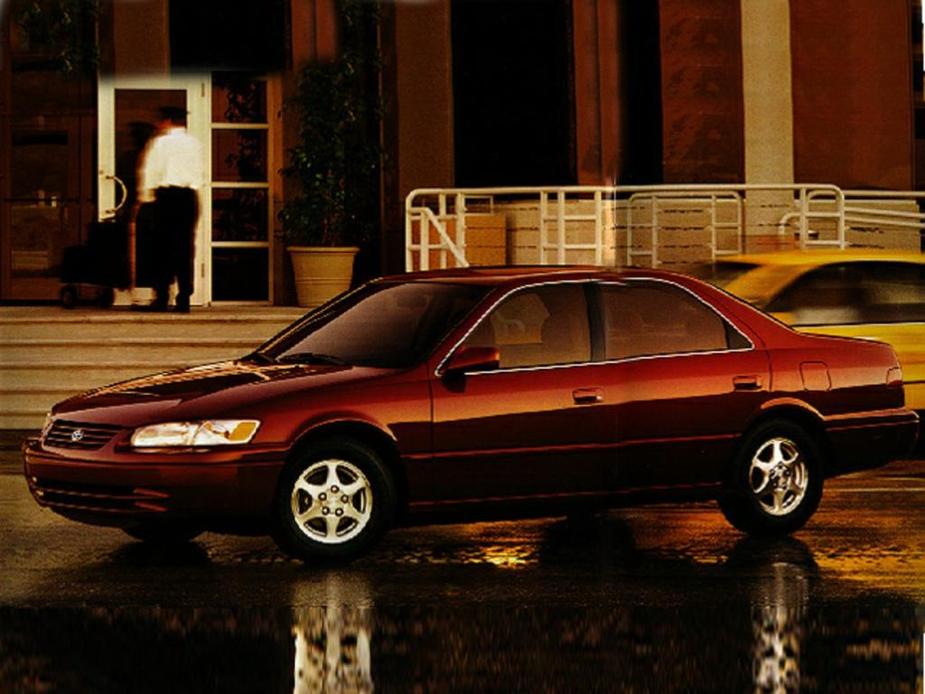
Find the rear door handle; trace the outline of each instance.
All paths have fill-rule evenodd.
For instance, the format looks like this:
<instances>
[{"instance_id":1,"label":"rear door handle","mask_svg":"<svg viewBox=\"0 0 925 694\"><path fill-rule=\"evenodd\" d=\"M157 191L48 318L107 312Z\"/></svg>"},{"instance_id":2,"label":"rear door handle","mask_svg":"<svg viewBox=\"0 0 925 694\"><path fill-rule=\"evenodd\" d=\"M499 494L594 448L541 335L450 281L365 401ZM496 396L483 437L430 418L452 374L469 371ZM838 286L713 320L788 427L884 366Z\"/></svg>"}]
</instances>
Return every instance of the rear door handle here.
<instances>
[{"instance_id":1,"label":"rear door handle","mask_svg":"<svg viewBox=\"0 0 925 694\"><path fill-rule=\"evenodd\" d=\"M761 379L756 375L742 375L733 377L733 385L735 390L758 390L761 386Z\"/></svg>"},{"instance_id":2,"label":"rear door handle","mask_svg":"<svg viewBox=\"0 0 925 694\"><path fill-rule=\"evenodd\" d=\"M573 391L572 394L574 403L579 405L586 404L595 404L603 401L603 392L601 388L581 388Z\"/></svg>"}]
</instances>

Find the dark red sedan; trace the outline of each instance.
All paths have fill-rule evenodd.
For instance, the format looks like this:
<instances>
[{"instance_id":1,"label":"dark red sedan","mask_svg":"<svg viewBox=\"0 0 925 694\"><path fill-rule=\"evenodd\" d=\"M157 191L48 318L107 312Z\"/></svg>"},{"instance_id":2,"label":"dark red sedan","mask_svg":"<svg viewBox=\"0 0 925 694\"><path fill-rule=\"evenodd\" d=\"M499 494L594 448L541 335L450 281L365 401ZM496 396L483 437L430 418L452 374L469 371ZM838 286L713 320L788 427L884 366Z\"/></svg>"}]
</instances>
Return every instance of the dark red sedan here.
<instances>
[{"instance_id":1,"label":"dark red sedan","mask_svg":"<svg viewBox=\"0 0 925 694\"><path fill-rule=\"evenodd\" d=\"M56 405L41 436L25 444L25 475L37 502L70 519L124 528L133 537L156 540L187 539L204 530L270 530L283 548L302 558L347 558L365 551L391 526L440 520L560 514L651 501L715 498L732 525L751 534L781 534L800 529L818 506L825 477L882 465L910 450L918 432L917 416L904 407L902 373L892 348L878 342L800 334L720 290L684 275L652 271L611 272L590 268L522 267L431 272L378 279L320 307L243 359L145 377L95 390Z\"/></svg>"}]
</instances>

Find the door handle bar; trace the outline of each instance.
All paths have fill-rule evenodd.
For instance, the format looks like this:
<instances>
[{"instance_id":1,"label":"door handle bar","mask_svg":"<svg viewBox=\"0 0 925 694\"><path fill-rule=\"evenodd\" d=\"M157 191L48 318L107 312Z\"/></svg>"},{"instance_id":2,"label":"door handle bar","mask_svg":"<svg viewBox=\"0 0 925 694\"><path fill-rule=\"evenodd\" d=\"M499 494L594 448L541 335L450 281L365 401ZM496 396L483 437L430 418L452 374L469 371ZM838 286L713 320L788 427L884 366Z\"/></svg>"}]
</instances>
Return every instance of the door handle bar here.
<instances>
[{"instance_id":1,"label":"door handle bar","mask_svg":"<svg viewBox=\"0 0 925 694\"><path fill-rule=\"evenodd\" d=\"M595 404L603 401L603 391L599 388L581 388L573 391L572 394L574 403L579 405L586 404Z\"/></svg>"},{"instance_id":2,"label":"door handle bar","mask_svg":"<svg viewBox=\"0 0 925 694\"><path fill-rule=\"evenodd\" d=\"M761 386L761 380L759 376L755 375L744 375L740 376L733 377L733 386L735 390L758 390Z\"/></svg>"}]
</instances>

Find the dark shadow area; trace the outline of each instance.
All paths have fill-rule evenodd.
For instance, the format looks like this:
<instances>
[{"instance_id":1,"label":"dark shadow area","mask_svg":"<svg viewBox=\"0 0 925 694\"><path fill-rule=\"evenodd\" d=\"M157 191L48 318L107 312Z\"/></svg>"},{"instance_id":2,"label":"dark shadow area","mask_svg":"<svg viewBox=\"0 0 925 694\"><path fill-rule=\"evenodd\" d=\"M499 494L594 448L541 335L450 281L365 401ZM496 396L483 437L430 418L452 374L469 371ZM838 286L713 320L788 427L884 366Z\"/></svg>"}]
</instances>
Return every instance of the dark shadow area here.
<instances>
[{"instance_id":1,"label":"dark shadow area","mask_svg":"<svg viewBox=\"0 0 925 694\"><path fill-rule=\"evenodd\" d=\"M264 0L257 2L246 0L198 0L194 2L178 2L174 0L169 3L171 67L175 70L230 70L277 71L284 68L289 50L288 42L279 40L286 35L287 3L283 0ZM220 25L216 25L216 16L221 18Z\"/></svg>"},{"instance_id":2,"label":"dark shadow area","mask_svg":"<svg viewBox=\"0 0 925 694\"><path fill-rule=\"evenodd\" d=\"M527 185L562 185L575 183L574 156L574 90L571 66L571 12L569 3L562 0L507 0L487 2L456 0L452 4L452 19L456 184L460 186Z\"/></svg>"},{"instance_id":3,"label":"dark shadow area","mask_svg":"<svg viewBox=\"0 0 925 694\"><path fill-rule=\"evenodd\" d=\"M203 567L211 564L207 551L200 545L195 542L180 542L169 544L162 544L136 541L126 538L127 544L121 546L112 552L108 557L111 562L125 567L148 568Z\"/></svg>"}]
</instances>

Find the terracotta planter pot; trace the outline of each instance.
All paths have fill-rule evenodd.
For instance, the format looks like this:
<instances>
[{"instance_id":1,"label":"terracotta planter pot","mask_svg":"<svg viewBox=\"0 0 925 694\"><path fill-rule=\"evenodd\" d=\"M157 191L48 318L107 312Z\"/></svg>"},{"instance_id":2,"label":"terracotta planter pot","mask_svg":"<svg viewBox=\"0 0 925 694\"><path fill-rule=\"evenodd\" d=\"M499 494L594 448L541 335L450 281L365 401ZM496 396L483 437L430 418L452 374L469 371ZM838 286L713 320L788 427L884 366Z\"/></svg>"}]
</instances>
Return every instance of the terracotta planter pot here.
<instances>
[{"instance_id":1,"label":"terracotta planter pot","mask_svg":"<svg viewBox=\"0 0 925 694\"><path fill-rule=\"evenodd\" d=\"M294 271L298 305L303 307L314 308L322 304L350 287L352 276L354 259L360 248L354 247L313 247L292 246L288 247Z\"/></svg>"}]
</instances>

